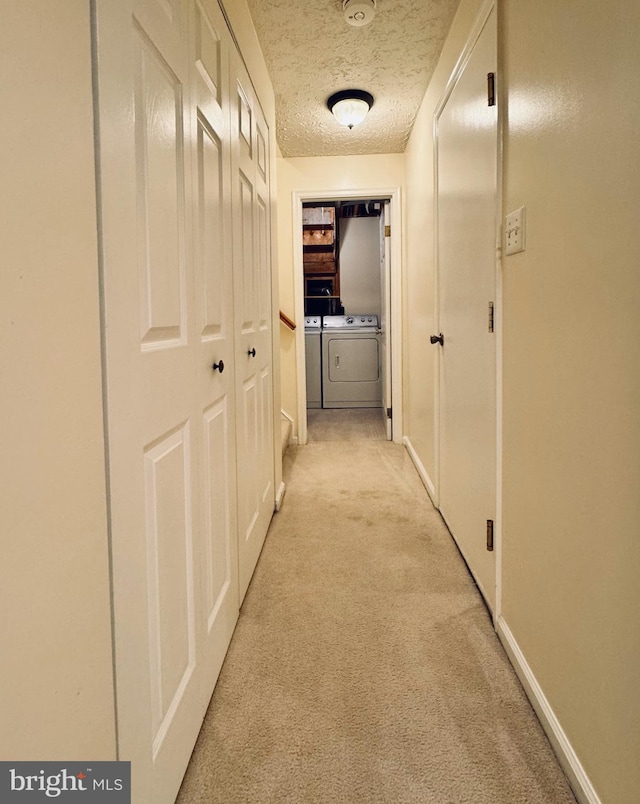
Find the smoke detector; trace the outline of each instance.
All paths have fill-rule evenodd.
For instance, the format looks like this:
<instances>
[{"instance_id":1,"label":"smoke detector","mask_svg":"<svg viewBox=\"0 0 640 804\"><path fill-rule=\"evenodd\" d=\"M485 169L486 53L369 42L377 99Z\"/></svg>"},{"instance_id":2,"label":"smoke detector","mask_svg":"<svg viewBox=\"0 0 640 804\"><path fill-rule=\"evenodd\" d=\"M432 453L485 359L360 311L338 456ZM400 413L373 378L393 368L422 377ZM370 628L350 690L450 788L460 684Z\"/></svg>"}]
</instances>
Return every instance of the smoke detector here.
<instances>
[{"instance_id":1,"label":"smoke detector","mask_svg":"<svg viewBox=\"0 0 640 804\"><path fill-rule=\"evenodd\" d=\"M352 26L357 27L361 27L370 23L373 19L375 15L376 4L376 0L343 0L343 12L347 23Z\"/></svg>"}]
</instances>

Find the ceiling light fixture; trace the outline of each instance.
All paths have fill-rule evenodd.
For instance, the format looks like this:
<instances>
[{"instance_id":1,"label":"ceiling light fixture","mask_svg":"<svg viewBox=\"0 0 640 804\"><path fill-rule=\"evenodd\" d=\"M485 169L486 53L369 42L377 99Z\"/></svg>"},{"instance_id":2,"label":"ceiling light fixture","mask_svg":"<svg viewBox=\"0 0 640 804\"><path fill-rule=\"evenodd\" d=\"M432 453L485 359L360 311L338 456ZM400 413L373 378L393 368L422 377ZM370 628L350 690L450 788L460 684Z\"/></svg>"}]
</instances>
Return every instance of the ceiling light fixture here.
<instances>
[{"instance_id":1,"label":"ceiling light fixture","mask_svg":"<svg viewBox=\"0 0 640 804\"><path fill-rule=\"evenodd\" d=\"M350 129L363 122L374 102L373 96L366 91L355 89L339 91L328 98L327 105L340 124L346 126Z\"/></svg>"},{"instance_id":2,"label":"ceiling light fixture","mask_svg":"<svg viewBox=\"0 0 640 804\"><path fill-rule=\"evenodd\" d=\"M343 0L343 11L346 22L350 25L356 27L361 27L370 23L375 15L376 5L376 0Z\"/></svg>"}]
</instances>

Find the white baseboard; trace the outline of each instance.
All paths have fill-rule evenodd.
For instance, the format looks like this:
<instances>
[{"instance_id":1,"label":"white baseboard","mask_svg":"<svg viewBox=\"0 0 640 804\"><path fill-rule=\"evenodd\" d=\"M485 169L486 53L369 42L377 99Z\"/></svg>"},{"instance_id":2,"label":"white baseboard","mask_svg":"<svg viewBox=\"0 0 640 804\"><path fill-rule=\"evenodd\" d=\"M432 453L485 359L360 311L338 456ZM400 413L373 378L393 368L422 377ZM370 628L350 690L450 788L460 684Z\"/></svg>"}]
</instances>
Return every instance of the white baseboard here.
<instances>
[{"instance_id":1,"label":"white baseboard","mask_svg":"<svg viewBox=\"0 0 640 804\"><path fill-rule=\"evenodd\" d=\"M438 507L438 500L435 487L414 448L408 436L404 436L402 442L407 450L425 487L430 498L436 508Z\"/></svg>"},{"instance_id":2,"label":"white baseboard","mask_svg":"<svg viewBox=\"0 0 640 804\"><path fill-rule=\"evenodd\" d=\"M276 496L275 503L275 510L276 512L280 511L285 493L286 489L284 482L281 482Z\"/></svg>"},{"instance_id":3,"label":"white baseboard","mask_svg":"<svg viewBox=\"0 0 640 804\"><path fill-rule=\"evenodd\" d=\"M291 424L290 435L289 434L288 445L298 446L298 438L297 433L294 435L296 431L296 426L294 418L283 409L281 407L281 416L288 420Z\"/></svg>"},{"instance_id":4,"label":"white baseboard","mask_svg":"<svg viewBox=\"0 0 640 804\"><path fill-rule=\"evenodd\" d=\"M580 804L601 804L601 801L585 771L576 753L519 646L503 617L497 619L496 628L499 637L552 746Z\"/></svg>"},{"instance_id":5,"label":"white baseboard","mask_svg":"<svg viewBox=\"0 0 640 804\"><path fill-rule=\"evenodd\" d=\"M281 409L281 415L292 423L292 426L294 423L294 418L283 409Z\"/></svg>"}]
</instances>

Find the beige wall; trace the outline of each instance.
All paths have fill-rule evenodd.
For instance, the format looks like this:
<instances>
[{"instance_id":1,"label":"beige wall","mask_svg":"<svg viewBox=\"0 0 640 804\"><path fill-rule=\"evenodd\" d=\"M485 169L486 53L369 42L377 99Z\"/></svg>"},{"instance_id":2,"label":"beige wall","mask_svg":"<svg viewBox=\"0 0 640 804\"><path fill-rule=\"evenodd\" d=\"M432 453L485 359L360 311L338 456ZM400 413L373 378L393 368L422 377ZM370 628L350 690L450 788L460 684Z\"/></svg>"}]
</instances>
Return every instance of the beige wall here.
<instances>
[{"instance_id":1,"label":"beige wall","mask_svg":"<svg viewBox=\"0 0 640 804\"><path fill-rule=\"evenodd\" d=\"M501 25L507 121L505 135L504 211L525 205L527 210L527 250L504 260L504 616L603 801L624 804L640 801L640 623L640 361L637 354L640 341L640 167L638 147L640 124L640 6L633 0L575 5L546 0L534 4L503 0Z\"/></svg>"},{"instance_id":2,"label":"beige wall","mask_svg":"<svg viewBox=\"0 0 640 804\"><path fill-rule=\"evenodd\" d=\"M290 318L295 318L293 231L292 219L293 209L293 192L353 192L357 195L360 191L390 189L404 186L404 159L402 154L384 154L371 156L278 158L278 222L280 307ZM282 407L295 421L298 407L297 392L296 348L295 334L281 325L281 375ZM295 321L302 328L305 322ZM297 420L293 432L297 434Z\"/></svg>"},{"instance_id":3,"label":"beige wall","mask_svg":"<svg viewBox=\"0 0 640 804\"><path fill-rule=\"evenodd\" d=\"M640 359L640 257L638 132L640 128L640 50L637 45L640 8L634 0L617 0L607 6L564 4L549 0L536 3L502 0L499 20L505 121L504 210L527 206L527 250L503 260L504 408L503 617L601 800L606 804L629 804L640 800L640 629L637 622L640 609ZM482 2L462 0L447 44L417 120L406 153L406 317L405 429L428 475L434 471L432 353L424 349L432 327L432 113Z\"/></svg>"},{"instance_id":4,"label":"beige wall","mask_svg":"<svg viewBox=\"0 0 640 804\"><path fill-rule=\"evenodd\" d=\"M1 213L2 270L0 274L0 362L2 366L0 497L2 540L1 580L2 643L0 756L4 759L70 760L115 758L113 695L102 416L95 194L93 156L89 5L83 0L52 4L49 0L4 4L0 39L3 78L0 96L3 113Z\"/></svg>"}]
</instances>

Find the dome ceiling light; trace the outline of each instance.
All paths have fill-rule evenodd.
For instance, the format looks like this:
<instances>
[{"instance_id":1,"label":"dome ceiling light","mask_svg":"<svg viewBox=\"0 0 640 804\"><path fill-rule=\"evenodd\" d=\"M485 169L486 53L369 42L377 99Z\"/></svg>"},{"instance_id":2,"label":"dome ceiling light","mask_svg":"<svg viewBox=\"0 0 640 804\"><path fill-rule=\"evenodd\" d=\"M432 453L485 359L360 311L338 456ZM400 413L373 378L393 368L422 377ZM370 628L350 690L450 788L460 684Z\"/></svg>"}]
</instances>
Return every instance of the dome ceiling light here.
<instances>
[{"instance_id":1,"label":"dome ceiling light","mask_svg":"<svg viewBox=\"0 0 640 804\"><path fill-rule=\"evenodd\" d=\"M350 89L338 92L329 97L327 101L327 105L340 124L346 126L350 129L363 122L374 102L373 96L369 93L365 91L356 89Z\"/></svg>"},{"instance_id":2,"label":"dome ceiling light","mask_svg":"<svg viewBox=\"0 0 640 804\"><path fill-rule=\"evenodd\" d=\"M343 12L347 23L352 26L357 27L361 27L370 23L373 19L375 15L376 4L376 0L343 0Z\"/></svg>"}]
</instances>

